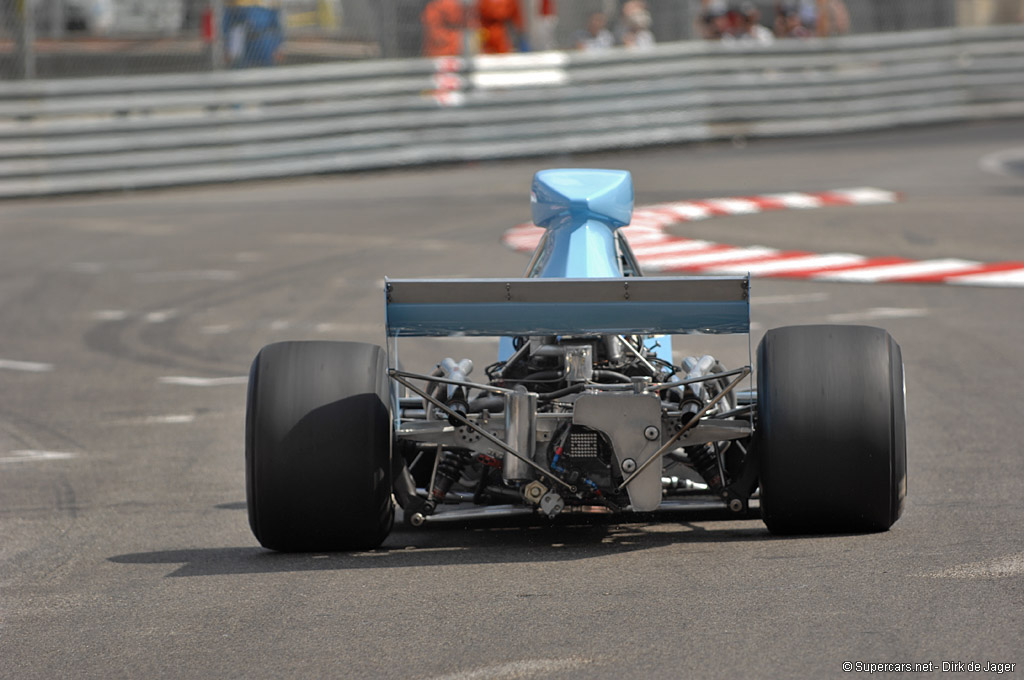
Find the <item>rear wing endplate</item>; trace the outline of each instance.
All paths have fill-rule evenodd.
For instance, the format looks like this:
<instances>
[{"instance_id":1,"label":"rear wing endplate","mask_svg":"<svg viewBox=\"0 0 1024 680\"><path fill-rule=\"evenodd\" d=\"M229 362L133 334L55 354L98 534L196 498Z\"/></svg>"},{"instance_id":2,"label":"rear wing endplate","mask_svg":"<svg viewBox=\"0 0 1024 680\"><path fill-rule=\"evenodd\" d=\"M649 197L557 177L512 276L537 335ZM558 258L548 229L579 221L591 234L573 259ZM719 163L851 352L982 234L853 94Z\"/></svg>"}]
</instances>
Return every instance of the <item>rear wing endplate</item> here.
<instances>
[{"instance_id":1,"label":"rear wing endplate","mask_svg":"<svg viewBox=\"0 0 1024 680\"><path fill-rule=\"evenodd\" d=\"M628 278L574 279L532 278L500 279L386 279L386 325L388 336L485 336L607 334L682 334L701 333L718 334L749 333L749 277L632 277Z\"/></svg>"}]
</instances>

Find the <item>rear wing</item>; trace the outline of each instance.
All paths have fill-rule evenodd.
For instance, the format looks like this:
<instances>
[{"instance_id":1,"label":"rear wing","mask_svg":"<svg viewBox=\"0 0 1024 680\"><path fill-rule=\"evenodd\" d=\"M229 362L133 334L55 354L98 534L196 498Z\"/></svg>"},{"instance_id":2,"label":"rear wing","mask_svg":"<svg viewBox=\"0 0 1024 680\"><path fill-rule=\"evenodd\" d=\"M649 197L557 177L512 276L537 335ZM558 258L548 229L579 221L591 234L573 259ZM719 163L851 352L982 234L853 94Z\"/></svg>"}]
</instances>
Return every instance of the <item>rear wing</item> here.
<instances>
[{"instance_id":1,"label":"rear wing","mask_svg":"<svg viewBox=\"0 0 1024 680\"><path fill-rule=\"evenodd\" d=\"M624 278L557 279L553 278L477 279L386 279L386 327L388 336L488 336L606 334L720 334L749 333L749 277L632 277Z\"/></svg>"}]
</instances>

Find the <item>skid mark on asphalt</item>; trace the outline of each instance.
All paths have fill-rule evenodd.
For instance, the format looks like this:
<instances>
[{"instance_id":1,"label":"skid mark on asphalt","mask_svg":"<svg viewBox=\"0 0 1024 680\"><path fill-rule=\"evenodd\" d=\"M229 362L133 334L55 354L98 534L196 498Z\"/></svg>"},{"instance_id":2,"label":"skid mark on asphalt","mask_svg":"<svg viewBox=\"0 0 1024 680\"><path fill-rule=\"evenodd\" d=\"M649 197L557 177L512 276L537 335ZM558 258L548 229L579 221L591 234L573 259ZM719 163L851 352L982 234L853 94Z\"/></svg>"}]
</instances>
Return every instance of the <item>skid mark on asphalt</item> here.
<instances>
[{"instance_id":1,"label":"skid mark on asphalt","mask_svg":"<svg viewBox=\"0 0 1024 680\"><path fill-rule=\"evenodd\" d=\"M581 657L568 657L560 659L542 659L517 661L499 665L434 677L429 680L510 680L537 677L550 677L555 673L582 667L593 662Z\"/></svg>"},{"instance_id":2,"label":"skid mark on asphalt","mask_svg":"<svg viewBox=\"0 0 1024 680\"><path fill-rule=\"evenodd\" d=\"M0 359L0 369L7 370L38 373L51 371L55 368L53 364L38 362L20 361Z\"/></svg>"},{"instance_id":3,"label":"skid mark on asphalt","mask_svg":"<svg viewBox=\"0 0 1024 680\"><path fill-rule=\"evenodd\" d=\"M887 205L901 200L899 194L875 188L855 188L813 193L790 193L659 204L636 208L630 225L622 229L642 267L649 272L749 275L755 276L860 283L899 282L1008 287L1024 287L1024 260L988 263L952 258L919 261L895 257L868 257L852 253L816 253L805 251L787 251L758 245L741 247L672 236L665 231L671 225L729 215L747 215L770 211L819 208L833 206ZM544 230L529 224L522 224L507 231L502 238L504 245L522 252L533 252Z\"/></svg>"},{"instance_id":4,"label":"skid mark on asphalt","mask_svg":"<svg viewBox=\"0 0 1024 680\"><path fill-rule=\"evenodd\" d=\"M932 574L926 576L937 578L988 579L1010 577L1024 575L1024 552L989 560L954 566Z\"/></svg>"}]
</instances>

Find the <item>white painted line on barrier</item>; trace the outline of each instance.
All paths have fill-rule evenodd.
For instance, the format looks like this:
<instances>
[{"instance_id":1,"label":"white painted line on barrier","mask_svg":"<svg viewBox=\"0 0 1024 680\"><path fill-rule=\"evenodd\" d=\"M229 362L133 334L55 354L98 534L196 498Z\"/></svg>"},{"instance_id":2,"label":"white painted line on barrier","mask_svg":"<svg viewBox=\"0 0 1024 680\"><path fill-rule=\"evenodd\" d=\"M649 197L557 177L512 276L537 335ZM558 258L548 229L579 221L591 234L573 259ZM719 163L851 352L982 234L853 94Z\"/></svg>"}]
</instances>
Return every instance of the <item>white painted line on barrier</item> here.
<instances>
[{"instance_id":1,"label":"white painted line on barrier","mask_svg":"<svg viewBox=\"0 0 1024 680\"><path fill-rule=\"evenodd\" d=\"M473 57L474 71L524 70L538 68L552 68L563 67L569 64L569 56L565 52L557 51L549 51L545 52L537 52L494 55L480 55Z\"/></svg>"},{"instance_id":2,"label":"white painted line on barrier","mask_svg":"<svg viewBox=\"0 0 1024 680\"><path fill-rule=\"evenodd\" d=\"M54 460L67 460L77 457L75 453L34 450L19 450L12 451L6 456L0 457L0 464L5 464Z\"/></svg>"},{"instance_id":3,"label":"white painted line on barrier","mask_svg":"<svg viewBox=\"0 0 1024 680\"><path fill-rule=\"evenodd\" d=\"M506 88L529 87L537 86L546 87L563 85L568 82L568 74L562 69L546 69L544 70L512 71L478 72L471 75L470 79L473 86L480 90Z\"/></svg>"},{"instance_id":4,"label":"white painted line on barrier","mask_svg":"<svg viewBox=\"0 0 1024 680\"><path fill-rule=\"evenodd\" d=\"M0 359L0 369L39 373L52 371L55 368L53 364L38 362L18 361L12 360Z\"/></svg>"},{"instance_id":5,"label":"white painted line on barrier","mask_svg":"<svg viewBox=\"0 0 1024 680\"><path fill-rule=\"evenodd\" d=\"M826 317L829 322L845 323L886 319L913 318L919 318L929 315L930 310L922 308L899 308L879 307L856 312L833 314Z\"/></svg>"},{"instance_id":6,"label":"white painted line on barrier","mask_svg":"<svg viewBox=\"0 0 1024 680\"><path fill-rule=\"evenodd\" d=\"M180 376L166 376L158 379L159 384L176 385L194 387L212 387L236 385L245 385L248 381L248 376L239 376L219 378L207 378Z\"/></svg>"}]
</instances>

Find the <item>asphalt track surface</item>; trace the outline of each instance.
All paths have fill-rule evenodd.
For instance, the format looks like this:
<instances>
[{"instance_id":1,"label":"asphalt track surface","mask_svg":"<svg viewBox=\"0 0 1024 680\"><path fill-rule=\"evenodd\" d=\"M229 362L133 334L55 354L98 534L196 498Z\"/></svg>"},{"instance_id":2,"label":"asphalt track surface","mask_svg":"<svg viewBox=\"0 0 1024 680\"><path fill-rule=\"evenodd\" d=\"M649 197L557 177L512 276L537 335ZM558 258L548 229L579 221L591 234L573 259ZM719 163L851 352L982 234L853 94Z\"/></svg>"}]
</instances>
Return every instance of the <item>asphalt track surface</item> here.
<instances>
[{"instance_id":1,"label":"asphalt track surface","mask_svg":"<svg viewBox=\"0 0 1024 680\"><path fill-rule=\"evenodd\" d=\"M229 186L2 203L0 212L0 676L6 678L192 677L519 678L839 677L844 663L925 663L972 662L1024 663L1024 420L1020 416L1024 293L1018 288L757 281L753 292L754 343L765 328L798 323L861 322L885 326L902 346L907 371L910 491L903 518L887 533L773 538L757 518L721 521L704 514L670 515L659 521L557 521L554 525L501 522L395 530L380 550L365 553L282 555L260 549L246 526L243 478L244 377L258 348L271 341L308 338L382 341L382 277L520 275L527 258L499 245L502 232L528 218L528 187L533 170L564 164L632 169L639 203L869 185L904 193L901 204L729 217L676 227L680 235L732 243L913 258L958 257L982 261L1024 259L1024 177L980 170L980 158L1024 144L1024 121L923 128L836 138L707 145ZM402 345L405 367L423 370L445 356L493 357L487 342L431 341ZM717 338L699 338L676 344L684 354L718 350ZM730 364L746 361L746 344L722 349Z\"/></svg>"}]
</instances>

